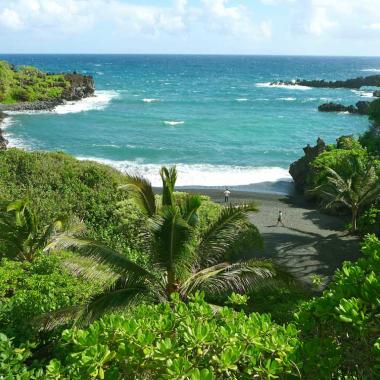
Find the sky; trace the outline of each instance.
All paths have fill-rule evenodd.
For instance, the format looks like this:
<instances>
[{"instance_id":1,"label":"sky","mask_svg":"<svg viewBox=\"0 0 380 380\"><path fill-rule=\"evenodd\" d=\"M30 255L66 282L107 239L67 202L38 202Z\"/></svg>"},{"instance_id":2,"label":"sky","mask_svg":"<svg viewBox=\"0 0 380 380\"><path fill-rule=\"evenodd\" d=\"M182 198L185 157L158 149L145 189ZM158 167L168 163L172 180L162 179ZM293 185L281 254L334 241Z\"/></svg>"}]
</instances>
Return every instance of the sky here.
<instances>
[{"instance_id":1,"label":"sky","mask_svg":"<svg viewBox=\"0 0 380 380\"><path fill-rule=\"evenodd\" d=\"M252 54L380 56L380 0L0 0L0 53L126 53L179 54Z\"/></svg>"}]
</instances>

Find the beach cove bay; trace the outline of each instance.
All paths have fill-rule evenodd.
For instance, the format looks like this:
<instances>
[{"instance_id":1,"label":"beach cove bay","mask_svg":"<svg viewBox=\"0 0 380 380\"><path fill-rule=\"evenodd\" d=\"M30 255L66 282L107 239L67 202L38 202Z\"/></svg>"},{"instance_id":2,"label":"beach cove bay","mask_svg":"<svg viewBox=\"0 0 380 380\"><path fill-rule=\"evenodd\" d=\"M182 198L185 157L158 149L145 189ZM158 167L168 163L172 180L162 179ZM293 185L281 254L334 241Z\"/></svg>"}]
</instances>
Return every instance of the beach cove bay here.
<instances>
[{"instance_id":1,"label":"beach cove bay","mask_svg":"<svg viewBox=\"0 0 380 380\"><path fill-rule=\"evenodd\" d=\"M94 76L97 96L59 106L53 111L11 113L2 126L10 145L32 150L64 151L81 159L89 159L109 164L125 172L142 174L151 180L153 185L159 185L158 167L176 164L179 174L178 186L231 186L254 190L261 183L273 183L258 190L283 191L283 186L276 187L276 183L290 182L289 165L300 156L305 145L314 143L318 135L331 144L341 135L359 135L369 127L367 117L342 113L323 113L316 110L321 103L334 102L349 105L361 100L372 100L371 89L352 90L346 89L311 88L300 86L269 86L270 82L281 80L312 79L341 80L380 73L380 58L253 56L138 55L137 55L0 55L0 59L4 59L15 65L32 65L48 72L75 72Z\"/></svg>"}]
</instances>

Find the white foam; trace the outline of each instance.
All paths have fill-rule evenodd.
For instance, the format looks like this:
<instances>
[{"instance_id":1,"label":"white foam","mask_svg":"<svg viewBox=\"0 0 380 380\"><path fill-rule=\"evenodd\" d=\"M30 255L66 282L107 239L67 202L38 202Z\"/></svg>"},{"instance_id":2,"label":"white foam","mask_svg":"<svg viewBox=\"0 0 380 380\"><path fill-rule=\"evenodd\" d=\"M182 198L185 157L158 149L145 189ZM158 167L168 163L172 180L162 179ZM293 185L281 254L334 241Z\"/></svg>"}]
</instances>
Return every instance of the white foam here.
<instances>
[{"instance_id":1,"label":"white foam","mask_svg":"<svg viewBox=\"0 0 380 380\"><path fill-rule=\"evenodd\" d=\"M338 114L343 115L347 115L351 113L348 111L341 111L343 112L338 112Z\"/></svg>"},{"instance_id":2,"label":"white foam","mask_svg":"<svg viewBox=\"0 0 380 380\"><path fill-rule=\"evenodd\" d=\"M176 165L178 173L178 177L177 186L231 186L256 184L266 182L275 182L280 181L293 182L287 170L279 167L250 167L204 164L184 164L180 163ZM159 175L160 164L144 164L134 161L117 161L92 157L76 157L81 160L90 160L95 161L112 166L121 171L136 175L141 175L147 178L151 181L153 186L161 186L161 179Z\"/></svg>"},{"instance_id":3,"label":"white foam","mask_svg":"<svg viewBox=\"0 0 380 380\"><path fill-rule=\"evenodd\" d=\"M30 110L22 111L6 111L6 113L10 115L27 114L39 114L54 113L59 114L78 113L88 111L97 110L101 110L105 109L112 99L118 96L118 92L111 90L107 91L105 90L95 91L94 96L86 98L76 101L69 101L57 106L52 110L40 110L34 111Z\"/></svg>"},{"instance_id":4,"label":"white foam","mask_svg":"<svg viewBox=\"0 0 380 380\"><path fill-rule=\"evenodd\" d=\"M374 68L370 68L368 69L363 69L360 71L365 72L380 72L380 69Z\"/></svg>"},{"instance_id":5,"label":"white foam","mask_svg":"<svg viewBox=\"0 0 380 380\"><path fill-rule=\"evenodd\" d=\"M117 91L110 90L108 91L105 90L101 91L96 91L95 96L82 99L78 101L68 102L64 104L57 106L52 112L59 114L76 113L95 110L101 110L105 109L112 99L117 97L118 95Z\"/></svg>"},{"instance_id":6,"label":"white foam","mask_svg":"<svg viewBox=\"0 0 380 380\"><path fill-rule=\"evenodd\" d=\"M362 90L350 90L354 93L360 96L361 97L369 98L373 98L374 96L373 97L373 92Z\"/></svg>"},{"instance_id":7,"label":"white foam","mask_svg":"<svg viewBox=\"0 0 380 380\"><path fill-rule=\"evenodd\" d=\"M33 148L29 143L29 147L24 143L22 139L12 136L14 135L8 131L10 130L12 126L16 124L16 120L10 117L6 117L0 124L0 127L3 131L3 135L6 140L8 140L8 142L7 146L10 148L15 147L26 150L32 150Z\"/></svg>"},{"instance_id":8,"label":"white foam","mask_svg":"<svg viewBox=\"0 0 380 380\"><path fill-rule=\"evenodd\" d=\"M256 83L256 87L271 88L280 88L292 90L310 90L311 88L312 87L298 85L294 84L290 85L291 84L276 83L267 82L263 83Z\"/></svg>"},{"instance_id":9,"label":"white foam","mask_svg":"<svg viewBox=\"0 0 380 380\"><path fill-rule=\"evenodd\" d=\"M164 124L172 126L181 125L185 123L184 121L164 121Z\"/></svg>"},{"instance_id":10,"label":"white foam","mask_svg":"<svg viewBox=\"0 0 380 380\"><path fill-rule=\"evenodd\" d=\"M293 97L279 97L281 98L277 98L277 100L290 101L294 101L297 99Z\"/></svg>"},{"instance_id":11,"label":"white foam","mask_svg":"<svg viewBox=\"0 0 380 380\"><path fill-rule=\"evenodd\" d=\"M148 103L157 102L159 101L159 99L153 98L144 98L143 101L144 102Z\"/></svg>"},{"instance_id":12,"label":"white foam","mask_svg":"<svg viewBox=\"0 0 380 380\"><path fill-rule=\"evenodd\" d=\"M249 100L246 98L236 98L235 100L239 102L245 102Z\"/></svg>"}]
</instances>

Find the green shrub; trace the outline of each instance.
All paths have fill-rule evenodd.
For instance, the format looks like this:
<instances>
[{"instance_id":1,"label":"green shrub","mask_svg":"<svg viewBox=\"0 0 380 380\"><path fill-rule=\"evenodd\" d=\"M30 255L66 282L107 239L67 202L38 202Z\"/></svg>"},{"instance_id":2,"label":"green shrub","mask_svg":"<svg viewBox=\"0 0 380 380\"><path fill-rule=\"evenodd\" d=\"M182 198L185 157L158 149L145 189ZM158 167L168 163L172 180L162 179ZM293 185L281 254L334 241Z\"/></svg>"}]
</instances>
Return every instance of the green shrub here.
<instances>
[{"instance_id":1,"label":"green shrub","mask_svg":"<svg viewBox=\"0 0 380 380\"><path fill-rule=\"evenodd\" d=\"M64 153L31 152L31 153L16 149L0 150L0 199L13 200L17 199L28 198L39 216L42 224L46 224L57 218L75 216L84 221L88 229L89 237L107 242L108 245L121 251L128 251L134 248L133 242L128 241L121 230L121 219L117 212L119 202L126 199L126 193L118 190L118 186L123 183L124 177L121 173L107 166L87 161L79 161Z\"/></svg>"},{"instance_id":2,"label":"green shrub","mask_svg":"<svg viewBox=\"0 0 380 380\"><path fill-rule=\"evenodd\" d=\"M374 236L368 235L362 249L364 256L355 263L346 262L341 269L337 270L333 280L323 295L303 304L297 315L298 325L302 332L301 337L303 341L302 357L304 358L304 372L307 379L365 379L371 380L380 378L380 351L379 347L380 321L380 242Z\"/></svg>"},{"instance_id":3,"label":"green shrub","mask_svg":"<svg viewBox=\"0 0 380 380\"><path fill-rule=\"evenodd\" d=\"M36 370L29 367L26 363L32 355L30 350L31 346L29 345L18 347L19 348L14 347L12 340L2 333L0 333L0 379L11 380L15 379L20 380L42 379L43 369Z\"/></svg>"},{"instance_id":4,"label":"green shrub","mask_svg":"<svg viewBox=\"0 0 380 380\"><path fill-rule=\"evenodd\" d=\"M0 61L0 102L5 103L10 103L43 100L48 100L60 97L65 89L70 86L70 82L66 80L64 74L47 74L31 66L21 66L18 70L5 61Z\"/></svg>"},{"instance_id":5,"label":"green shrub","mask_svg":"<svg viewBox=\"0 0 380 380\"><path fill-rule=\"evenodd\" d=\"M132 314L127 316L111 315L93 324L85 330L72 329L64 331L59 348L59 360L55 359L50 363L49 370L51 376L58 375L72 379L193 379L253 379L286 378L292 375L297 376L300 363L297 353L299 343L294 325L279 326L272 322L268 315L252 314L248 316L228 308L223 308L216 314L199 294L188 304L183 303L175 296L172 303L151 306L143 305L136 308Z\"/></svg>"},{"instance_id":6,"label":"green shrub","mask_svg":"<svg viewBox=\"0 0 380 380\"><path fill-rule=\"evenodd\" d=\"M380 156L380 124L378 125L373 125L360 137L360 141L363 146L368 150L368 152L377 156Z\"/></svg>"},{"instance_id":7,"label":"green shrub","mask_svg":"<svg viewBox=\"0 0 380 380\"><path fill-rule=\"evenodd\" d=\"M380 126L380 98L375 100L370 104L368 115L369 115L369 120L373 122L374 124L375 125Z\"/></svg>"},{"instance_id":8,"label":"green shrub","mask_svg":"<svg viewBox=\"0 0 380 380\"><path fill-rule=\"evenodd\" d=\"M69 257L65 255L60 256L56 255L41 254L31 263L14 261L3 259L0 263L0 331L4 332L9 336L16 337L19 342L36 337L36 326L34 319L44 313L83 302L100 289L100 285L96 282L89 282L71 275L64 265L64 260Z\"/></svg>"},{"instance_id":9,"label":"green shrub","mask_svg":"<svg viewBox=\"0 0 380 380\"><path fill-rule=\"evenodd\" d=\"M358 221L358 225L359 231L361 235L369 234L374 234L379 237L380 237L380 210L378 207L372 206L367 210L365 211Z\"/></svg>"}]
</instances>

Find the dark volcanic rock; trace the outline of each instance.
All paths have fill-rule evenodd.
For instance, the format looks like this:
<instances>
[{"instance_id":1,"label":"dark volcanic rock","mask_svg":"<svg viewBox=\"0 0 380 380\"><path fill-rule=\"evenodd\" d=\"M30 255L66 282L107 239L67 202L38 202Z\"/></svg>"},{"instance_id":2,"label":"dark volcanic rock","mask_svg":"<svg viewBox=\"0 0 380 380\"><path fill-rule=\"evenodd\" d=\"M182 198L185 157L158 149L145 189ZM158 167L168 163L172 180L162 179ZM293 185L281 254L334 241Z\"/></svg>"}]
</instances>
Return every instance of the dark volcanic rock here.
<instances>
[{"instance_id":1,"label":"dark volcanic rock","mask_svg":"<svg viewBox=\"0 0 380 380\"><path fill-rule=\"evenodd\" d=\"M358 101L355 106L351 105L350 106L346 106L341 104L331 103L327 103L323 104L318 107L318 111L323 112L348 112L352 114L354 114L367 115L368 113L370 102L366 101Z\"/></svg>"},{"instance_id":2,"label":"dark volcanic rock","mask_svg":"<svg viewBox=\"0 0 380 380\"><path fill-rule=\"evenodd\" d=\"M307 178L311 171L310 164L315 158L325 151L326 147L325 143L322 139L318 138L316 146L312 147L308 145L303 149L305 154L301 158L294 162L290 165L289 172L293 179L297 190L303 193L305 190L306 182Z\"/></svg>"},{"instance_id":3,"label":"dark volcanic rock","mask_svg":"<svg viewBox=\"0 0 380 380\"><path fill-rule=\"evenodd\" d=\"M71 86L62 94L62 99L67 100L79 100L83 98L93 96L95 91L94 81L92 76L86 76L74 73L72 74L66 74L65 79L70 82Z\"/></svg>"},{"instance_id":4,"label":"dark volcanic rock","mask_svg":"<svg viewBox=\"0 0 380 380\"><path fill-rule=\"evenodd\" d=\"M374 97L380 97L380 90L376 90L378 91L374 91L373 94Z\"/></svg>"},{"instance_id":5,"label":"dark volcanic rock","mask_svg":"<svg viewBox=\"0 0 380 380\"><path fill-rule=\"evenodd\" d=\"M369 107L371 102L365 101L360 101L356 103L356 107L359 114L364 115L368 115Z\"/></svg>"},{"instance_id":6,"label":"dark volcanic rock","mask_svg":"<svg viewBox=\"0 0 380 380\"><path fill-rule=\"evenodd\" d=\"M0 150L2 150L6 149L8 142L3 135L3 132L1 128L0 129ZM7 115L1 112L0 111L0 127L2 122L7 116Z\"/></svg>"},{"instance_id":7,"label":"dark volcanic rock","mask_svg":"<svg viewBox=\"0 0 380 380\"><path fill-rule=\"evenodd\" d=\"M12 104L0 104L0 111L32 111L49 110L53 110L56 106L64 103L64 101L62 100L56 100L52 101L45 101L27 102L23 102Z\"/></svg>"},{"instance_id":8,"label":"dark volcanic rock","mask_svg":"<svg viewBox=\"0 0 380 380\"><path fill-rule=\"evenodd\" d=\"M318 108L318 111L323 112L347 112L354 113L355 111L355 107L353 106L345 106L341 104L331 103L323 103L325 104L321 104Z\"/></svg>"},{"instance_id":9,"label":"dark volcanic rock","mask_svg":"<svg viewBox=\"0 0 380 380\"><path fill-rule=\"evenodd\" d=\"M298 79L294 81L286 81L274 82L270 85L276 85L281 84L290 86L295 85L311 87L320 88L340 88L359 89L364 86L371 86L380 87L380 75L371 75L373 76L361 77L339 81L312 80L306 80Z\"/></svg>"}]
</instances>

